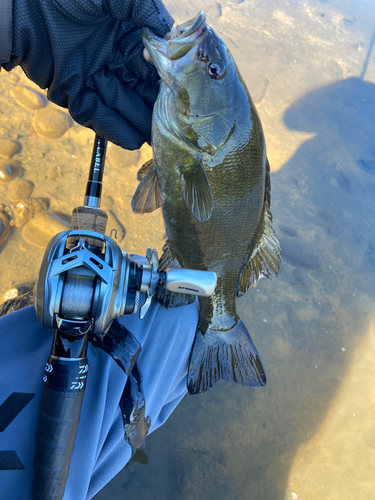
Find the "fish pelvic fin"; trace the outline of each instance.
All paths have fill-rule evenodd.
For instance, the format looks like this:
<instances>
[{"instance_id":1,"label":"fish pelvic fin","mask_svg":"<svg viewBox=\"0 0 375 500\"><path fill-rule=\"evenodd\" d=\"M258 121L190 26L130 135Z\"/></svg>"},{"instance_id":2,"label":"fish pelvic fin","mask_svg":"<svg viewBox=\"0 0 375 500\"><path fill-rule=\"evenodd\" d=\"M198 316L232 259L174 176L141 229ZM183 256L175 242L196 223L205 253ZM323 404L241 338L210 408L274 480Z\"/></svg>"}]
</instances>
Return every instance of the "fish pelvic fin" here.
<instances>
[{"instance_id":1,"label":"fish pelvic fin","mask_svg":"<svg viewBox=\"0 0 375 500\"><path fill-rule=\"evenodd\" d=\"M266 176L264 206L264 214L262 226L258 241L254 249L248 262L240 275L237 287L236 294L239 297L243 296L251 286L255 286L261 277L266 277L270 279L278 274L281 262L281 252L280 245L272 225L272 214L270 208L270 192L271 188L270 179L270 167L267 159L266 168Z\"/></svg>"},{"instance_id":2,"label":"fish pelvic fin","mask_svg":"<svg viewBox=\"0 0 375 500\"><path fill-rule=\"evenodd\" d=\"M214 384L220 380L232 381L246 387L258 387L266 385L266 377L259 354L243 322L239 320L233 328L226 332L207 330L203 336L198 326L190 359L187 388L191 395L207 392Z\"/></svg>"},{"instance_id":3,"label":"fish pelvic fin","mask_svg":"<svg viewBox=\"0 0 375 500\"><path fill-rule=\"evenodd\" d=\"M155 297L158 303L167 308L174 308L194 303L196 299L195 295L186 294L182 294L166 290L157 284L157 289L155 295ZM173 254L169 240L167 239L163 247L163 253L159 261L159 271L165 271L170 268L181 267L177 259L173 255Z\"/></svg>"},{"instance_id":4,"label":"fish pelvic fin","mask_svg":"<svg viewBox=\"0 0 375 500\"><path fill-rule=\"evenodd\" d=\"M152 162L152 160L145 163L138 172L137 178L141 179L137 189L131 201L131 209L136 214L150 213L162 206L164 202L164 198L161 191L160 186L155 167Z\"/></svg>"},{"instance_id":5,"label":"fish pelvic fin","mask_svg":"<svg viewBox=\"0 0 375 500\"><path fill-rule=\"evenodd\" d=\"M205 172L198 159L192 165L181 167L179 167L181 175L181 191L186 204L198 221L203 222L210 218L212 211L212 205L213 201L212 192Z\"/></svg>"}]
</instances>

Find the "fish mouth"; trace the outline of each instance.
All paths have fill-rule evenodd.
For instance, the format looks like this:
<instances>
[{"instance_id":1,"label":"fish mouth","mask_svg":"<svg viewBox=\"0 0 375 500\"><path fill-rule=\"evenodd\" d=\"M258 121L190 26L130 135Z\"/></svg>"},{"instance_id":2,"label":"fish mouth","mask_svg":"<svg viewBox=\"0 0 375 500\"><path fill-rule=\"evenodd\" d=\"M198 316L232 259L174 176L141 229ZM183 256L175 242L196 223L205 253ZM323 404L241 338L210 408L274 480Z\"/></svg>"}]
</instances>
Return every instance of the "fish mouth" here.
<instances>
[{"instance_id":1,"label":"fish mouth","mask_svg":"<svg viewBox=\"0 0 375 500\"><path fill-rule=\"evenodd\" d=\"M184 56L198 43L201 36L204 32L206 28L205 20L206 20L204 11L200 11L196 17L191 20L179 25L180 34L177 36L169 40L164 39L157 36L148 28L142 28L141 33L143 42L153 62L160 73L162 73L163 65L163 58L173 61L180 59Z\"/></svg>"}]
</instances>

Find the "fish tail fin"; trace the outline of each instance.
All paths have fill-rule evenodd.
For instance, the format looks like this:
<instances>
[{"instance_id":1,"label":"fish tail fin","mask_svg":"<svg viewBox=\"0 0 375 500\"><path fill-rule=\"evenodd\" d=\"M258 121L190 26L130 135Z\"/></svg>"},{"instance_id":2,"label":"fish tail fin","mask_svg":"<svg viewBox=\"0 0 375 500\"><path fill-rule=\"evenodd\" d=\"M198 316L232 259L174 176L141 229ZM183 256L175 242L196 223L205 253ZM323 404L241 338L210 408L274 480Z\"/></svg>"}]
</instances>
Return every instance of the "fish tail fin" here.
<instances>
[{"instance_id":1,"label":"fish tail fin","mask_svg":"<svg viewBox=\"0 0 375 500\"><path fill-rule=\"evenodd\" d=\"M233 381L247 387L258 387L266 385L266 377L259 354L243 322L240 319L233 329L225 332L207 330L204 336L198 328L191 355L188 376L188 390L190 394L206 393L219 380Z\"/></svg>"}]
</instances>

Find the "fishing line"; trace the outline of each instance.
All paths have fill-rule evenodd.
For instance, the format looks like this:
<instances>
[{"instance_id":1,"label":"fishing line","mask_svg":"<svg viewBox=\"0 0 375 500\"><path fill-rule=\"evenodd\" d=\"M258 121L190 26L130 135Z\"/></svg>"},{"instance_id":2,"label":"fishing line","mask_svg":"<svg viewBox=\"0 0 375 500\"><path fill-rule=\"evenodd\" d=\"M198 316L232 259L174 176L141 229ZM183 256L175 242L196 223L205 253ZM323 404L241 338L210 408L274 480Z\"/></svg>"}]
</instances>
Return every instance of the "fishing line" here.
<instances>
[{"instance_id":1,"label":"fishing line","mask_svg":"<svg viewBox=\"0 0 375 500\"><path fill-rule=\"evenodd\" d=\"M74 163L74 159L75 157L71 132L70 130L75 124L74 120L70 116L67 110L65 114L66 118L67 135L68 145L68 150L70 158L70 164L72 173L72 177L74 185L73 193L74 203L72 206L69 198L70 210L72 210L71 206L76 207L80 204L78 203L77 186L79 185L77 172ZM80 216L81 215L77 214L78 230L81 230L81 223ZM70 127L69 120L73 120L73 125Z\"/></svg>"},{"instance_id":2,"label":"fishing line","mask_svg":"<svg viewBox=\"0 0 375 500\"><path fill-rule=\"evenodd\" d=\"M362 71L360 76L360 80L363 80L367 69L370 58L370 57L375 40L375 27L374 29L370 43L370 44L366 57Z\"/></svg>"}]
</instances>

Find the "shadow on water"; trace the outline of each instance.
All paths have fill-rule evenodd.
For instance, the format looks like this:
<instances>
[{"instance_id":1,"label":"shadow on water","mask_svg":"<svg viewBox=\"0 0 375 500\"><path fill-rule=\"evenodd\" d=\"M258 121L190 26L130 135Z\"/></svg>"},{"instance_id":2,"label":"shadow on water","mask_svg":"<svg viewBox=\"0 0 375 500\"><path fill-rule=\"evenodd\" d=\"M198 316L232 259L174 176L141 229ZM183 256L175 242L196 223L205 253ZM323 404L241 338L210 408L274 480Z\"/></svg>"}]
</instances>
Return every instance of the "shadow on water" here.
<instances>
[{"instance_id":1,"label":"shadow on water","mask_svg":"<svg viewBox=\"0 0 375 500\"><path fill-rule=\"evenodd\" d=\"M373 196L375 181L375 85L357 78L350 78L313 91L293 104L285 113L284 120L289 129L316 133L315 137L304 143L282 169L272 175L272 207L275 218L275 228L282 245L283 263L279 278L270 283L263 280L238 303L238 310L261 354L269 378L265 388L252 390L221 382L205 395L185 398L165 426L148 437L146 447L149 466L131 463L97 496L96 500L116 498L121 490L127 498L150 500L196 499L282 500L292 498L289 489L291 467L298 448L309 440L320 427L350 365L353 353L368 329L371 301L375 286L375 236L373 230L375 201ZM340 456L333 456L332 461L340 462Z\"/></svg>"}]
</instances>

